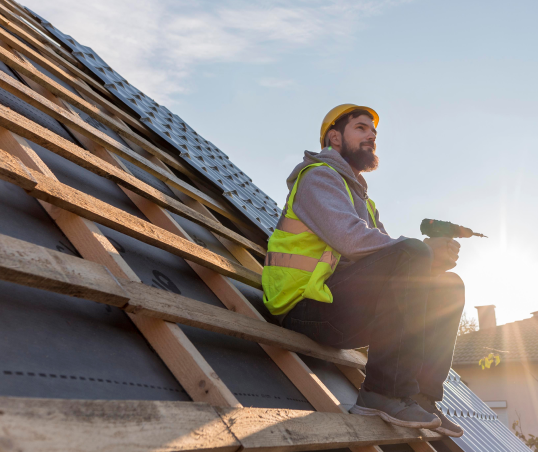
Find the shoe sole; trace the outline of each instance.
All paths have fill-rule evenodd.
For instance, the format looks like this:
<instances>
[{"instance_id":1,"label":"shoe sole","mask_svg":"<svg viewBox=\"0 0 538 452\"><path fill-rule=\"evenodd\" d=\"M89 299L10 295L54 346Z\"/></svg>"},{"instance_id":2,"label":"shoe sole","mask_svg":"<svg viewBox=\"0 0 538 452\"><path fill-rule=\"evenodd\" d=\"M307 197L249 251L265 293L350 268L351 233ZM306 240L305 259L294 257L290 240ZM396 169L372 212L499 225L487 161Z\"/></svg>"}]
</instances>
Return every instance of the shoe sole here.
<instances>
[{"instance_id":1,"label":"shoe sole","mask_svg":"<svg viewBox=\"0 0 538 452\"><path fill-rule=\"evenodd\" d=\"M464 431L459 432L455 432L441 427L439 427L432 430L434 431L441 434L446 436L455 437L459 438L459 437L463 436L464 432Z\"/></svg>"},{"instance_id":2,"label":"shoe sole","mask_svg":"<svg viewBox=\"0 0 538 452\"><path fill-rule=\"evenodd\" d=\"M379 410L363 407L362 407L356 405L350 409L350 413L355 414L369 416L379 416L385 421L394 425L405 427L418 429L422 428L431 430L440 427L442 421L438 418L430 422L405 421L400 419L395 418L391 416L387 413Z\"/></svg>"}]
</instances>

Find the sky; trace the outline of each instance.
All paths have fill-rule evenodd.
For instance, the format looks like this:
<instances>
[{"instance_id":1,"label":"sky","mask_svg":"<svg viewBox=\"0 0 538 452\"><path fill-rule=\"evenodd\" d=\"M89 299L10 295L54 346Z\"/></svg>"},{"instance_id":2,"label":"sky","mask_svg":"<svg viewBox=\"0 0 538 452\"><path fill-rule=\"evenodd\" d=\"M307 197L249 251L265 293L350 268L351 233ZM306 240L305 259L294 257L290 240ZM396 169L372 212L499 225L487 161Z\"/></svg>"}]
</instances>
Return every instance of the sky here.
<instances>
[{"instance_id":1,"label":"sky","mask_svg":"<svg viewBox=\"0 0 538 452\"><path fill-rule=\"evenodd\" d=\"M176 113L205 138L214 143L282 208L287 192L285 179L307 150L319 152L319 128L326 113L337 104L348 103L371 106L380 114L376 152L380 159L379 170L366 174L370 194L390 235L421 238L419 227L422 218L444 219L473 229L490 237L463 239L456 272L466 281L466 314L476 317L474 306L495 304L498 324L525 319L538 309L535 282L538 278L538 177L538 56L536 51L538 2L531 0L498 1L372 0L225 0L215 1L151 0L94 0L85 3L68 0L22 0L22 3L83 44L91 47L112 67L143 92Z\"/></svg>"}]
</instances>

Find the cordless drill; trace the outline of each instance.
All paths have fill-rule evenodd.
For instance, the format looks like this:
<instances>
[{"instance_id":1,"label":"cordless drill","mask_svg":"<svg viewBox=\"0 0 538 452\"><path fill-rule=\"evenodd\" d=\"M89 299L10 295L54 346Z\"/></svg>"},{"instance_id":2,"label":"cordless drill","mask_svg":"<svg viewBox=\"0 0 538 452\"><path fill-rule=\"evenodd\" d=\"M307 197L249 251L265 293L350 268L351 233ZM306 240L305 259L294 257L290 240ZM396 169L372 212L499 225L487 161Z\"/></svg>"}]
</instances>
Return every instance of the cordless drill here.
<instances>
[{"instance_id":1,"label":"cordless drill","mask_svg":"<svg viewBox=\"0 0 538 452\"><path fill-rule=\"evenodd\" d=\"M426 235L431 238L436 237L459 238L469 238L473 236L484 237L488 237L480 233L474 233L471 229L445 221L429 219L424 219L420 226L420 230L423 235Z\"/></svg>"}]
</instances>

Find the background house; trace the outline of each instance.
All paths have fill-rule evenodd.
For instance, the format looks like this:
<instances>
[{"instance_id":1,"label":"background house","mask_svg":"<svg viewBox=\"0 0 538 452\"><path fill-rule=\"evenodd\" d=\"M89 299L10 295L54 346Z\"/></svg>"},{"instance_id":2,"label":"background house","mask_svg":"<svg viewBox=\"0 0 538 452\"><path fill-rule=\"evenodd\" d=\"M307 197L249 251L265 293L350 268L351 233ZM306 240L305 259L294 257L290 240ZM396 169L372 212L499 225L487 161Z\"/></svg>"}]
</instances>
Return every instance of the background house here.
<instances>
[{"instance_id":1,"label":"background house","mask_svg":"<svg viewBox=\"0 0 538 452\"><path fill-rule=\"evenodd\" d=\"M505 425L511 428L514 422L519 420L524 434L538 435L538 311L532 313L532 318L497 326L495 318L495 305L477 307L479 319L479 331L463 335L458 338L453 363L453 367L471 390L475 393L494 411ZM500 364L484 370L478 364L480 359L492 352L499 355L501 359Z\"/></svg>"}]
</instances>

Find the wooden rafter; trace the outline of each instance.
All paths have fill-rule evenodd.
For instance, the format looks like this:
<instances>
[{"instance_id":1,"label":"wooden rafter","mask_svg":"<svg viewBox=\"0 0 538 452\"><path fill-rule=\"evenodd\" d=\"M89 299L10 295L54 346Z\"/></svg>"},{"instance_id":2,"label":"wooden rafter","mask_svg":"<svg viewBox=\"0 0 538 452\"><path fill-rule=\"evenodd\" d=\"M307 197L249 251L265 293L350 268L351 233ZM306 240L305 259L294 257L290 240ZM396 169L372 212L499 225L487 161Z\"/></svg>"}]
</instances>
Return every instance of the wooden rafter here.
<instances>
[{"instance_id":1,"label":"wooden rafter","mask_svg":"<svg viewBox=\"0 0 538 452\"><path fill-rule=\"evenodd\" d=\"M280 347L327 361L364 369L365 361L362 355L352 350L343 350L321 345L299 333L281 328L275 325L183 296L137 282L124 279L116 279L103 265L72 256L0 234L0 279L18 284L68 295L122 308L128 312L192 326L243 339ZM5 171L6 152L0 151L0 178L16 183L17 168L9 174Z\"/></svg>"},{"instance_id":2,"label":"wooden rafter","mask_svg":"<svg viewBox=\"0 0 538 452\"><path fill-rule=\"evenodd\" d=\"M101 176L112 180L174 213L175 213L205 227L250 250L260 256L264 256L266 251L260 246L232 231L213 219L190 208L125 172L120 170L76 145L4 106L0 105L0 125L14 131L19 135L32 141ZM193 197L191 190L186 184L161 167L145 159L137 154L86 123L78 116L65 110L1 71L0 74L0 86L13 94L63 123L78 133L82 130L87 131L86 137L92 138L100 145L106 144L106 148L131 161L136 161L153 175L159 175L161 180L170 182L171 187L177 188L178 184ZM106 137L106 139L95 139L100 136ZM197 189L194 194L199 194Z\"/></svg>"}]
</instances>

